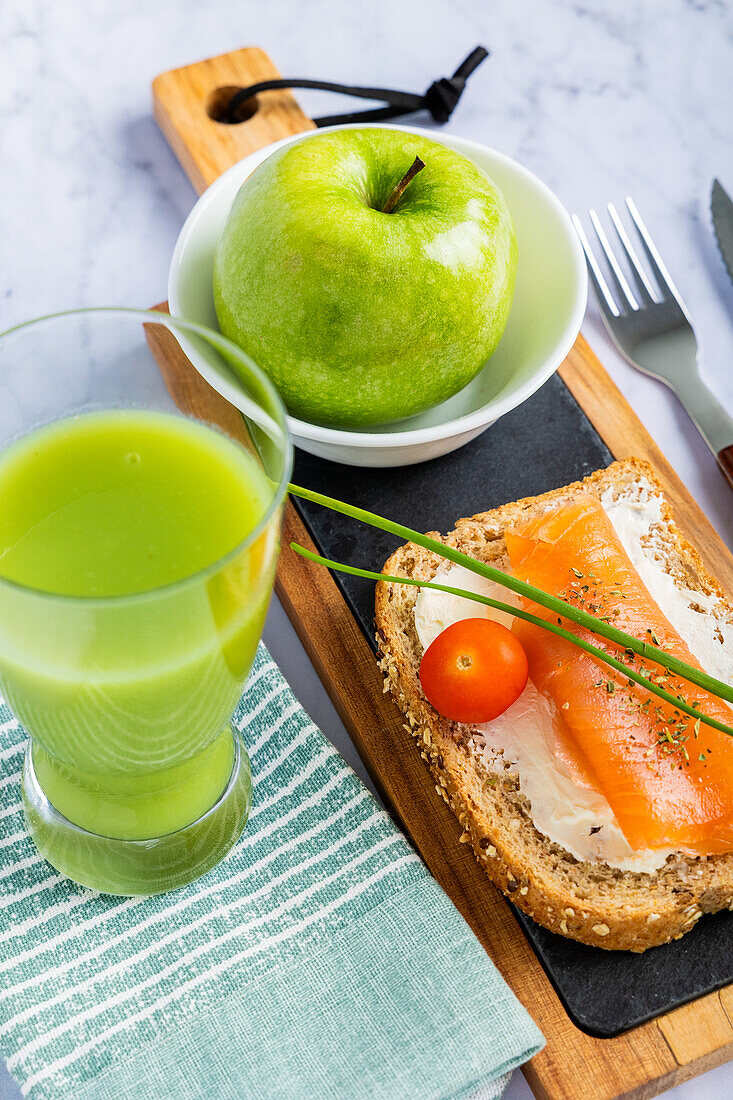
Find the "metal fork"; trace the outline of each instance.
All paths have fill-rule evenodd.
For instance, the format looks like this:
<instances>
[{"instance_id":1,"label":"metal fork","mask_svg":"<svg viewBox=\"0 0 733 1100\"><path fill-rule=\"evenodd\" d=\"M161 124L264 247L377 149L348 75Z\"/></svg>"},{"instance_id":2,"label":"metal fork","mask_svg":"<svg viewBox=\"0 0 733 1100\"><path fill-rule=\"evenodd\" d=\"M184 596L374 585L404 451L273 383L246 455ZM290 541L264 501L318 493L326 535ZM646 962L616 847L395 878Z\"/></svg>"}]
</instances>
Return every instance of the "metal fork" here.
<instances>
[{"instance_id":1,"label":"metal fork","mask_svg":"<svg viewBox=\"0 0 733 1100\"><path fill-rule=\"evenodd\" d=\"M698 369L698 345L691 322L677 290L632 199L627 196L626 204L649 268L656 283L655 287L640 260L615 206L609 202L607 209L620 245L620 251L633 278L632 287L595 211L589 210L589 217L607 265L611 288L596 258L580 219L574 214L573 221L585 253L591 282L608 331L616 346L632 366L662 381L674 391L713 453L728 483L733 487L733 419L703 383Z\"/></svg>"}]
</instances>

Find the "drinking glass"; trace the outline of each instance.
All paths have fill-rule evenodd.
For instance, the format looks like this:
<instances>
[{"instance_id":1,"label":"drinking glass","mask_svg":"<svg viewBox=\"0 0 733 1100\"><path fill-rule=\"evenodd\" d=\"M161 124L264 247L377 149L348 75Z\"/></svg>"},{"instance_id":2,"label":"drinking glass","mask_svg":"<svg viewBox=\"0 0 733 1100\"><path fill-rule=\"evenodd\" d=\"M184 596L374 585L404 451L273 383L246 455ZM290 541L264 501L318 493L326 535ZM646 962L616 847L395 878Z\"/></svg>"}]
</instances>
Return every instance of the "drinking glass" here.
<instances>
[{"instance_id":1,"label":"drinking glass","mask_svg":"<svg viewBox=\"0 0 733 1100\"><path fill-rule=\"evenodd\" d=\"M252 470L263 502L256 522L226 554L187 575L159 579L155 587L109 595L70 594L6 578L0 546L0 690L30 737L21 781L26 823L39 851L53 866L79 883L104 892L125 895L164 892L194 880L219 862L241 836L250 810L251 784L248 753L231 719L256 652L273 586L283 507L293 457L282 404L268 379L242 351L217 333L156 312L104 309L55 314L20 326L0 336L0 471L9 446L47 425L81 424L85 414L169 415L182 433L198 424L198 433L232 456L233 483L248 489L239 470ZM187 350L219 372L229 370L241 398L210 426L205 383L192 388L193 368L175 370ZM136 497L130 499L130 522L136 521Z\"/></svg>"}]
</instances>

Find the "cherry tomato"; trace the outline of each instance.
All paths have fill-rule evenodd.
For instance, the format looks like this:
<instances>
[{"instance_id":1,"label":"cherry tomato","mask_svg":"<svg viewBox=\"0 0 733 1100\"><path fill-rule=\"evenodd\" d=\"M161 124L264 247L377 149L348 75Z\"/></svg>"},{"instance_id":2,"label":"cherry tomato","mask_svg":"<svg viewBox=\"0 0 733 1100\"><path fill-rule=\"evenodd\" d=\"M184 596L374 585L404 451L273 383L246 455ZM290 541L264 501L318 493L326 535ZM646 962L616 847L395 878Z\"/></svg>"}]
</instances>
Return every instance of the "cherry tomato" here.
<instances>
[{"instance_id":1,"label":"cherry tomato","mask_svg":"<svg viewBox=\"0 0 733 1100\"><path fill-rule=\"evenodd\" d=\"M429 702L444 717L463 723L483 723L496 718L515 702L523 691L528 679L528 662L524 648L514 634L501 624L486 618L471 618L454 623L441 632L424 653L419 672L422 688Z\"/></svg>"}]
</instances>

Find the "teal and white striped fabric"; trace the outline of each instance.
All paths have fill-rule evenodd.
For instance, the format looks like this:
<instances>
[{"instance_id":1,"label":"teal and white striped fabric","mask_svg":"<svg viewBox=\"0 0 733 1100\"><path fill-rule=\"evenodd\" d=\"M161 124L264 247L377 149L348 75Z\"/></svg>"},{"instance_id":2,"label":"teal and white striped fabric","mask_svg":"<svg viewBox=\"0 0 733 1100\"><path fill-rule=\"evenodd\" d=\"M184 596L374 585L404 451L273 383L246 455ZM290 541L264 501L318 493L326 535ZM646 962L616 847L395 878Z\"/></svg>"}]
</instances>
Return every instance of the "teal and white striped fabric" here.
<instances>
[{"instance_id":1,"label":"teal and white striped fabric","mask_svg":"<svg viewBox=\"0 0 733 1100\"><path fill-rule=\"evenodd\" d=\"M506 1073L540 1049L542 1038L457 912L387 816L298 704L262 646L236 717L252 757L255 802L245 835L221 865L198 882L167 896L122 899L95 894L59 876L36 853L23 828L19 784L25 736L5 706L0 711L0 1049L24 1095L37 1100L151 1100L202 1098L214 1100L325 1100L351 1098L451 1098L499 1096Z\"/></svg>"}]
</instances>

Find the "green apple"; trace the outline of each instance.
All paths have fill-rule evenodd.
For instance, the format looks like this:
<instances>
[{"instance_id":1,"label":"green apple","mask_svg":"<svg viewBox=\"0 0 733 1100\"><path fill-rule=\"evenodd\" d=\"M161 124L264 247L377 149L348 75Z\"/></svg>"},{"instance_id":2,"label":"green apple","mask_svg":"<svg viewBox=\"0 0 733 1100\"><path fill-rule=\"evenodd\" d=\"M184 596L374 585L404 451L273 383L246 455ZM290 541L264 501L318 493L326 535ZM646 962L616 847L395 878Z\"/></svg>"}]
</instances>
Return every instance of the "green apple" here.
<instances>
[{"instance_id":1,"label":"green apple","mask_svg":"<svg viewBox=\"0 0 733 1100\"><path fill-rule=\"evenodd\" d=\"M313 422L354 427L393 421L415 414L450 397L473 379L497 346L508 317L514 289L517 250L512 220L501 192L469 159L426 136L381 127L326 132L277 150L245 180L235 199L215 255L214 300L221 330L251 356L272 378L292 415Z\"/></svg>"}]
</instances>

